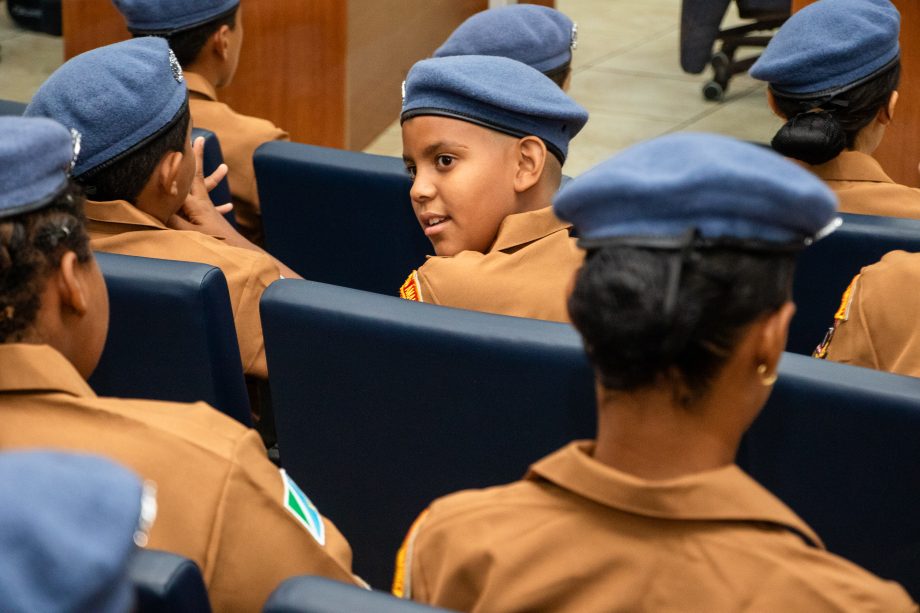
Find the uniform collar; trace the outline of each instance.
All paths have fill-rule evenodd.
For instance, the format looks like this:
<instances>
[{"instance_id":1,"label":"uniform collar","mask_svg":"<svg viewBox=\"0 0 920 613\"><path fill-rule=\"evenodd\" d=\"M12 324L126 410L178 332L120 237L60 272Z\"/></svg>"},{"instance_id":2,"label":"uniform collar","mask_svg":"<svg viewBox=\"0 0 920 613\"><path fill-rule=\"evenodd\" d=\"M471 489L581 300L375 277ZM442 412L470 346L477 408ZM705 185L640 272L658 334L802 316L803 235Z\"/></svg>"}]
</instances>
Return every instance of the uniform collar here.
<instances>
[{"instance_id":1,"label":"uniform collar","mask_svg":"<svg viewBox=\"0 0 920 613\"><path fill-rule=\"evenodd\" d=\"M571 224L562 221L555 216L550 205L538 210L510 215L505 218L500 226L496 239L490 251L499 251L512 248L538 240L558 231L570 228Z\"/></svg>"},{"instance_id":2,"label":"uniform collar","mask_svg":"<svg viewBox=\"0 0 920 613\"><path fill-rule=\"evenodd\" d=\"M210 82L202 76L193 72L185 71L184 75L187 87L190 93L199 95L213 101L218 101L217 91Z\"/></svg>"},{"instance_id":3,"label":"uniform collar","mask_svg":"<svg viewBox=\"0 0 920 613\"><path fill-rule=\"evenodd\" d=\"M895 183L885 172L878 161L871 156L861 152L853 151L844 151L834 159L823 164L807 167L825 181L859 181L889 183Z\"/></svg>"},{"instance_id":4,"label":"uniform collar","mask_svg":"<svg viewBox=\"0 0 920 613\"><path fill-rule=\"evenodd\" d=\"M810 527L782 502L735 465L666 481L648 481L617 470L598 462L591 456L594 446L589 440L572 443L532 465L527 478L533 480L543 479L567 490L605 506L643 516L666 519L710 521L757 522L779 525L798 534L807 544L824 549L823 543Z\"/></svg>"},{"instance_id":5,"label":"uniform collar","mask_svg":"<svg viewBox=\"0 0 920 613\"><path fill-rule=\"evenodd\" d=\"M95 393L66 358L50 346L19 343L0 344L0 393L21 392L51 392L64 393L79 397L96 397Z\"/></svg>"},{"instance_id":6,"label":"uniform collar","mask_svg":"<svg viewBox=\"0 0 920 613\"><path fill-rule=\"evenodd\" d=\"M86 217L92 222L122 224L139 227L145 229L168 229L164 224L154 217L142 211L127 201L121 200L102 202L91 201L87 200L85 204Z\"/></svg>"}]
</instances>

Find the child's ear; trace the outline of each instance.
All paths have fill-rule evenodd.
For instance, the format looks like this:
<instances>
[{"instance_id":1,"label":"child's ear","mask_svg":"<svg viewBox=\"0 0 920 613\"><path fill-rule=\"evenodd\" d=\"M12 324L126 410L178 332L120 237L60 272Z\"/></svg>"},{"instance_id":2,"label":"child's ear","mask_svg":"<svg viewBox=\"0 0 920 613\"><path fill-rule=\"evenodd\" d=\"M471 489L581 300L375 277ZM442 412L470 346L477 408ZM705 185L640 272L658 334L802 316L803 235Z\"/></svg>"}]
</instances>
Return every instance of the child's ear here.
<instances>
[{"instance_id":1,"label":"child's ear","mask_svg":"<svg viewBox=\"0 0 920 613\"><path fill-rule=\"evenodd\" d=\"M527 136L518 141L518 165L515 177L515 191L519 193L526 191L538 183L541 179L546 162L548 151L544 142L536 136Z\"/></svg>"},{"instance_id":2,"label":"child's ear","mask_svg":"<svg viewBox=\"0 0 920 613\"><path fill-rule=\"evenodd\" d=\"M230 39L231 29L227 24L221 26L219 30L212 35L212 39L214 42L214 51L221 59L225 61L229 58L230 46Z\"/></svg>"},{"instance_id":3,"label":"child's ear","mask_svg":"<svg viewBox=\"0 0 920 613\"><path fill-rule=\"evenodd\" d=\"M184 152L171 151L165 155L160 161L156 169L155 174L159 186L163 193L173 197L179 196L178 178L184 157Z\"/></svg>"}]
</instances>

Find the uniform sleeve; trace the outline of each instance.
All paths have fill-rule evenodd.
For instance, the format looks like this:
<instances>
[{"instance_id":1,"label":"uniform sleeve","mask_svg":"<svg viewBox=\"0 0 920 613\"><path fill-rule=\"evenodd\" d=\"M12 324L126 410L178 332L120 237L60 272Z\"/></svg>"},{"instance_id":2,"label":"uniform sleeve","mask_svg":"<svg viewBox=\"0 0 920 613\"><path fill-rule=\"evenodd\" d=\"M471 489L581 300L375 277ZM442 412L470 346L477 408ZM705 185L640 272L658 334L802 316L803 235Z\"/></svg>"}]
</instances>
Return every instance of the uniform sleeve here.
<instances>
[{"instance_id":1,"label":"uniform sleeve","mask_svg":"<svg viewBox=\"0 0 920 613\"><path fill-rule=\"evenodd\" d=\"M288 478L269 462L257 434L251 430L239 440L218 507L207 558L210 571L206 577L214 610L258 611L262 608L266 599L282 580L291 576L307 574L322 576L350 583L360 583L351 575L351 551L346 541L331 522L322 517L303 492Z\"/></svg>"},{"instance_id":2,"label":"uniform sleeve","mask_svg":"<svg viewBox=\"0 0 920 613\"><path fill-rule=\"evenodd\" d=\"M870 328L865 317L862 287L862 276L858 275L844 293L840 307L835 316L833 329L829 333L830 337L826 342L826 347L819 349L815 356L820 357L825 353L827 359L837 362L876 369L881 368Z\"/></svg>"},{"instance_id":3,"label":"uniform sleeve","mask_svg":"<svg viewBox=\"0 0 920 613\"><path fill-rule=\"evenodd\" d=\"M254 259L241 298L237 316L237 329L244 369L244 373L263 379L268 379L268 373L263 334L260 316L259 303L266 288L272 283L280 279L279 271L273 260L266 255Z\"/></svg>"}]
</instances>

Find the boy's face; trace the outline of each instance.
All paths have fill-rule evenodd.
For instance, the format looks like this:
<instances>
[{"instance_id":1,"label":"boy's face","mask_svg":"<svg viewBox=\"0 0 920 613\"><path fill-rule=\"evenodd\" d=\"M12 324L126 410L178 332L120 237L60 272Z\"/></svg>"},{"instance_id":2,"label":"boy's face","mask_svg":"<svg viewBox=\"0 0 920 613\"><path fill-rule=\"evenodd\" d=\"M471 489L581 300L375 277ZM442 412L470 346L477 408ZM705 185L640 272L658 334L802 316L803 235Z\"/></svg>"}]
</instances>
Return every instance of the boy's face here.
<instances>
[{"instance_id":1,"label":"boy's face","mask_svg":"<svg viewBox=\"0 0 920 613\"><path fill-rule=\"evenodd\" d=\"M419 116L406 121L402 128L404 160L413 182L410 194L415 214L439 256L452 256L466 250L485 252L490 248L505 217L516 212L517 196L514 186L517 164L517 139L486 128L456 119L434 116Z\"/></svg>"}]
</instances>

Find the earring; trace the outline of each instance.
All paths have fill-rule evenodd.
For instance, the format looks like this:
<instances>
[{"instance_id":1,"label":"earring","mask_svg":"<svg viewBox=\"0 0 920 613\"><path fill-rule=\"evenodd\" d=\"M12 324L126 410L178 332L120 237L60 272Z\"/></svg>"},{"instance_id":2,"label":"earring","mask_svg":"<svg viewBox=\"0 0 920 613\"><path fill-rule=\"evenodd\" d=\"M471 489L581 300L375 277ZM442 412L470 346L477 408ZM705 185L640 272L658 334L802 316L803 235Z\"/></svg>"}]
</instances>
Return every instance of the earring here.
<instances>
[{"instance_id":1,"label":"earring","mask_svg":"<svg viewBox=\"0 0 920 613\"><path fill-rule=\"evenodd\" d=\"M766 387L770 387L776 382L778 378L778 374L777 372L767 375L768 368L766 364L760 364L757 368L757 372L761 380L762 385Z\"/></svg>"}]
</instances>

